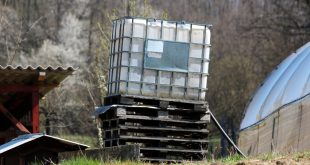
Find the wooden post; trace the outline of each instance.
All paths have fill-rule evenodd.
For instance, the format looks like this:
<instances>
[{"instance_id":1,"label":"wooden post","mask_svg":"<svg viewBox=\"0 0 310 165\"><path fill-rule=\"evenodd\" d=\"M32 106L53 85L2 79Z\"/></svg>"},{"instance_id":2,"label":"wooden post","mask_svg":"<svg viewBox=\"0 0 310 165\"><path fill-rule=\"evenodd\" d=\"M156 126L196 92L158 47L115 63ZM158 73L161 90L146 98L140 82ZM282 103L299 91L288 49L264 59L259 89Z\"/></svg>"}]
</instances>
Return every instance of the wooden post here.
<instances>
[{"instance_id":1,"label":"wooden post","mask_svg":"<svg viewBox=\"0 0 310 165\"><path fill-rule=\"evenodd\" d=\"M39 123L40 125L39 116L39 91L37 90L32 92L32 133L39 133Z\"/></svg>"},{"instance_id":2,"label":"wooden post","mask_svg":"<svg viewBox=\"0 0 310 165\"><path fill-rule=\"evenodd\" d=\"M30 85L1 85L0 92L1 93L19 92L26 92L28 93L38 90L39 87L38 86Z\"/></svg>"},{"instance_id":3,"label":"wooden post","mask_svg":"<svg viewBox=\"0 0 310 165\"><path fill-rule=\"evenodd\" d=\"M25 165L25 161L24 156L23 158L20 154L19 157L19 165Z\"/></svg>"}]
</instances>

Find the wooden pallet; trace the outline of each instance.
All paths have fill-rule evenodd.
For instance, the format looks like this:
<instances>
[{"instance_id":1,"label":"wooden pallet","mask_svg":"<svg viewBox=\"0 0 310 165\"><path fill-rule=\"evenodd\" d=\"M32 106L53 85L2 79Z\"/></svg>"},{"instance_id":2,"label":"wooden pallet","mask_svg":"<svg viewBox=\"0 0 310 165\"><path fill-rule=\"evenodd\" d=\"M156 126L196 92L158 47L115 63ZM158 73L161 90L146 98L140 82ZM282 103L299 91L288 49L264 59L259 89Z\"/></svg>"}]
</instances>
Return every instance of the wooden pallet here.
<instances>
[{"instance_id":1,"label":"wooden pallet","mask_svg":"<svg viewBox=\"0 0 310 165\"><path fill-rule=\"evenodd\" d=\"M175 120L177 123L177 120L186 122L187 121L191 122L189 123L210 120L210 116L208 115L207 111L198 111L169 108L166 109L162 108L158 108L150 106L135 106L127 105L129 106L120 105L116 105L118 106L109 107L109 109L98 115L102 119L106 119L110 120L114 118L133 118L144 120L160 120L164 121L165 120L170 121Z\"/></svg>"},{"instance_id":2,"label":"wooden pallet","mask_svg":"<svg viewBox=\"0 0 310 165\"><path fill-rule=\"evenodd\" d=\"M204 101L183 100L176 99L172 99L153 97L140 96L130 95L115 95L111 96L105 97L104 101L104 105L122 104L127 105L146 105L153 106L161 108L174 108L187 110L204 111L206 110L206 102Z\"/></svg>"},{"instance_id":3,"label":"wooden pallet","mask_svg":"<svg viewBox=\"0 0 310 165\"><path fill-rule=\"evenodd\" d=\"M201 160L207 152L208 142L207 138L209 133L207 126L210 121L210 115L204 111L199 111L177 108L163 108L151 106L139 105L115 105L117 106L112 106L102 114L98 114L101 121L103 143L104 147L110 147L131 144L135 143L140 145L141 149L142 160L147 160L153 162L177 162L180 160Z\"/></svg>"}]
</instances>

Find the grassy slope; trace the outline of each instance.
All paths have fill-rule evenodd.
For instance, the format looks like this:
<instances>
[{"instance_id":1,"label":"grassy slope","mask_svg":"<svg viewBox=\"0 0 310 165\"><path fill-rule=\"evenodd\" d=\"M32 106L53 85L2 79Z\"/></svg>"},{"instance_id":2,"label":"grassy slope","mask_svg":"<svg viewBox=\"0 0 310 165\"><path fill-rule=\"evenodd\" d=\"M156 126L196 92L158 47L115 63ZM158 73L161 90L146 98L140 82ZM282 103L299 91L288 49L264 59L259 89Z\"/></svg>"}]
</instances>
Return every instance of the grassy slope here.
<instances>
[{"instance_id":1,"label":"grassy slope","mask_svg":"<svg viewBox=\"0 0 310 165\"><path fill-rule=\"evenodd\" d=\"M82 135L77 135L65 134L61 134L63 135L58 135L56 136L67 140L68 140L84 144L90 146L92 148L97 148L99 144L98 145L98 140L97 136L93 136L92 138L92 136Z\"/></svg>"},{"instance_id":2,"label":"grassy slope","mask_svg":"<svg viewBox=\"0 0 310 165\"><path fill-rule=\"evenodd\" d=\"M115 160L113 161L105 162L98 160L91 159L80 157L76 158L75 158L68 160L66 160L60 163L62 165L146 165L147 163L131 161L119 161Z\"/></svg>"},{"instance_id":3,"label":"grassy slope","mask_svg":"<svg viewBox=\"0 0 310 165\"><path fill-rule=\"evenodd\" d=\"M284 154L279 154L273 153L260 155L255 157L244 158L239 156L239 155L229 157L215 161L218 164L230 164L247 165L266 164L288 165L295 164L310 164L310 152L296 152L298 153Z\"/></svg>"},{"instance_id":4,"label":"grassy slope","mask_svg":"<svg viewBox=\"0 0 310 165\"><path fill-rule=\"evenodd\" d=\"M310 164L310 152L303 152L301 153L296 153L283 155L275 154L269 154L261 155L256 157L244 158L238 155L232 156L226 158L215 160L207 160L200 162L184 162L180 164L200 165L213 164L211 165L221 164L225 165L232 164L241 165L272 164L288 165L295 164ZM103 162L103 161L84 158L73 158L75 159L66 160L62 162L61 161L61 165L115 165L145 165L149 163L138 162L126 161L115 161Z\"/></svg>"}]
</instances>

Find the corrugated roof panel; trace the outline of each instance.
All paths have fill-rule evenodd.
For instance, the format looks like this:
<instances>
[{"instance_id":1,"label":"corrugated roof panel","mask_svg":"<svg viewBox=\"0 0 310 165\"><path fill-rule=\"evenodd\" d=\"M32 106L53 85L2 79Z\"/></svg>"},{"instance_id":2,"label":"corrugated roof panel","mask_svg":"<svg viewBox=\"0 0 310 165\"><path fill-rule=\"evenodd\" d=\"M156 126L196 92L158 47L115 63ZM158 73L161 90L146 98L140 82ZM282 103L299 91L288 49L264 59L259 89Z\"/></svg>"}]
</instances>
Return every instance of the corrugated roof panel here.
<instances>
[{"instance_id":1,"label":"corrugated roof panel","mask_svg":"<svg viewBox=\"0 0 310 165\"><path fill-rule=\"evenodd\" d=\"M63 139L53 136L47 135L40 133L36 134L28 134L22 135L10 141L9 142L2 145L0 145L0 155L5 153L5 152L9 151L13 149L21 146L32 141L38 140L40 138L45 138L54 139L60 142L61 143L68 145L75 146L77 145L80 146L81 150L83 148L88 148L89 146L79 143Z\"/></svg>"},{"instance_id":2,"label":"corrugated roof panel","mask_svg":"<svg viewBox=\"0 0 310 165\"><path fill-rule=\"evenodd\" d=\"M2 145L0 145L0 156L3 152L4 153L12 149L22 145L37 138L43 136L40 134L25 134L27 135L22 135Z\"/></svg>"},{"instance_id":3,"label":"corrugated roof panel","mask_svg":"<svg viewBox=\"0 0 310 165\"><path fill-rule=\"evenodd\" d=\"M57 86L62 81L67 77L72 74L75 70L73 67L54 67L50 66L46 67L38 66L37 67L29 66L24 67L20 66L0 66L0 86L13 85L38 85L40 88L40 95L43 96L49 91ZM43 81L39 79L40 72L45 72L45 76Z\"/></svg>"},{"instance_id":4,"label":"corrugated roof panel","mask_svg":"<svg viewBox=\"0 0 310 165\"><path fill-rule=\"evenodd\" d=\"M72 71L76 70L72 67L65 67L59 66L55 67L51 66L44 67L40 66L11 66L13 65L1 66L0 64L0 70L29 70L46 71Z\"/></svg>"}]
</instances>

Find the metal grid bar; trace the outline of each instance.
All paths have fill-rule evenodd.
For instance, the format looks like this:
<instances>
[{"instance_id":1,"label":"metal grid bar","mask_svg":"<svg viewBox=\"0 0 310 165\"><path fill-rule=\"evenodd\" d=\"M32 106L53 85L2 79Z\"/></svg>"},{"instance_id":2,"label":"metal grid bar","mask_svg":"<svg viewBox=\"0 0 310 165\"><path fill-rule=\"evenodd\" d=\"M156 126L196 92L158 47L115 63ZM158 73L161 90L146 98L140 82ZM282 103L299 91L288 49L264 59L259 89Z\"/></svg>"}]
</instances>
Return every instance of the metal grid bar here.
<instances>
[{"instance_id":1,"label":"metal grid bar","mask_svg":"<svg viewBox=\"0 0 310 165\"><path fill-rule=\"evenodd\" d=\"M112 74L116 74L115 77L116 80L120 80L119 79L118 75L119 69L118 65L119 66L118 60L119 62L119 55L121 51L122 46L121 45L121 39L119 39L117 40L118 44L118 49L117 54L114 54L114 58L113 63L114 65L115 59L117 56L116 67L116 72ZM121 25L122 21L118 22L117 23L117 28L119 28L119 32L118 34L120 37L122 30ZM117 83L118 85L117 81L115 84L114 82L114 94L117 93Z\"/></svg>"},{"instance_id":2,"label":"metal grid bar","mask_svg":"<svg viewBox=\"0 0 310 165\"><path fill-rule=\"evenodd\" d=\"M161 72L166 70L147 68L150 70L156 71L155 78L155 83L144 82L144 74L145 69L144 65L144 61L146 54L145 45L148 38L148 26L149 21L150 20L146 19L144 38L133 36L134 24L134 18L130 18L131 22L130 36L124 36L125 27L125 23L124 19L117 19L121 21L119 31L120 36L115 36L116 32L117 26L114 21L113 30L111 42L112 47L110 57L110 65L109 74L117 74L116 80L112 80L114 75L108 77L111 79L108 83L109 94L111 94L112 84L114 85L115 94L120 93L120 83L125 81L126 85L126 94L129 94L129 83L136 83L140 85L139 92L141 95L144 85L155 85L154 93L155 92L154 96L159 96L159 90L161 85L165 86L169 86L169 96L173 96L172 94L173 88L182 88L183 92L183 98L189 98L188 89L198 89L198 100L202 99L201 98L201 93L207 89L202 85L202 80L204 76L208 76L208 73L203 73L204 67L204 63L210 61L209 59L205 59L205 48L210 47L210 44L206 44L206 29L211 26L204 25L203 34L203 39L202 43L192 43L192 36L193 24L190 24L189 35L189 42L185 42L177 41L178 31L180 22L176 21L170 21L167 23L175 23L174 40L173 42L187 43L191 45L193 44L197 45L201 45L202 49L202 57L197 59L201 60L200 65L200 72L192 72L168 71L171 75L170 80L170 84L168 85L160 84ZM143 39L144 48L142 54L142 67L131 66L132 56L132 48L133 38L139 39ZM200 74L199 87L189 87L189 80L190 74ZM140 82L130 81L129 78L131 70L137 68L135 69L140 69L141 74ZM177 73L185 73L185 82L184 86L174 85L174 81ZM124 38L129 38L130 40L129 51L123 51ZM127 67L127 80L121 80L121 70L123 67ZM122 64L123 53L128 53L128 66ZM161 20L160 33L160 38L162 41L163 35L163 20ZM117 66L113 66L116 56L118 56L117 61ZM118 42L118 52L114 51L116 48L116 42ZM194 59L197 58L188 57ZM155 38L151 40L156 40ZM156 21L155 19L152 20Z\"/></svg>"},{"instance_id":3,"label":"metal grid bar","mask_svg":"<svg viewBox=\"0 0 310 165\"><path fill-rule=\"evenodd\" d=\"M203 42L205 45L206 35L206 26L204 27L203 36ZM201 73L200 76L199 88L202 88L202 84L203 76ZM203 73L204 66L204 62L202 59L201 63L201 72ZM203 60L204 58L204 50L205 46L203 44L202 49L202 58ZM199 101L201 97L200 93L202 93L202 90L199 89L198 95L198 99Z\"/></svg>"},{"instance_id":4,"label":"metal grid bar","mask_svg":"<svg viewBox=\"0 0 310 165\"><path fill-rule=\"evenodd\" d=\"M162 19L148 18L136 16L124 16L126 17L121 17L114 20L112 21L115 21L125 19L151 19L155 21L158 20L162 21L166 21L170 23L180 23L193 24L192 22L184 21L178 21L166 20ZM212 25L207 23L194 23L195 25L199 25L203 26L212 27Z\"/></svg>"},{"instance_id":5,"label":"metal grid bar","mask_svg":"<svg viewBox=\"0 0 310 165\"><path fill-rule=\"evenodd\" d=\"M141 66L141 70L140 85L140 92L141 96L143 94L142 91L144 84L144 59L146 54L145 50L145 46L147 38L148 32L148 19L146 19L145 34L144 41L143 39L144 44L143 42L144 46L143 51L142 55L143 53L142 60L143 64Z\"/></svg>"},{"instance_id":6,"label":"metal grid bar","mask_svg":"<svg viewBox=\"0 0 310 165\"><path fill-rule=\"evenodd\" d=\"M189 37L189 41L188 41L190 45L190 50L191 52L191 46L192 40L191 42L192 38L191 40L192 36L192 23L190 26ZM188 78L186 81L188 81L188 84L187 83L186 86L186 92L189 87L188 85L189 84L189 78L191 76L188 76L192 73L188 72L187 74L187 78ZM189 54L189 59L190 57L190 53ZM190 60L187 61L190 62ZM189 68L189 63L188 66ZM188 94L187 95L188 97Z\"/></svg>"},{"instance_id":7,"label":"metal grid bar","mask_svg":"<svg viewBox=\"0 0 310 165\"><path fill-rule=\"evenodd\" d=\"M132 47L132 41L133 31L133 27L134 19L131 19L131 27L130 31L131 29L130 33L131 39L130 37L129 51L130 51L128 55L128 65L127 80L129 81L129 78L131 69L130 65L131 67L131 57L132 51L131 53ZM128 81L126 84L127 89L126 87L126 94L130 93L129 92L128 89L129 91L129 83Z\"/></svg>"},{"instance_id":8,"label":"metal grid bar","mask_svg":"<svg viewBox=\"0 0 310 165\"><path fill-rule=\"evenodd\" d=\"M117 66L118 72L118 79L117 77L118 82L115 84L117 84L116 87L117 91L116 89L116 93L119 93L120 91L120 83L121 67L122 57L123 51L120 52L119 50L118 57L117 65L118 67ZM119 46L121 49L122 51L123 49L124 33L125 29L124 30L125 25L125 21L123 20L122 19L121 25L122 27L120 28L121 34L120 32L120 36L122 36L121 40L120 38L121 43L121 47L119 44Z\"/></svg>"}]
</instances>

